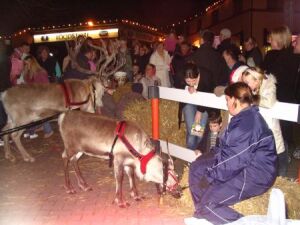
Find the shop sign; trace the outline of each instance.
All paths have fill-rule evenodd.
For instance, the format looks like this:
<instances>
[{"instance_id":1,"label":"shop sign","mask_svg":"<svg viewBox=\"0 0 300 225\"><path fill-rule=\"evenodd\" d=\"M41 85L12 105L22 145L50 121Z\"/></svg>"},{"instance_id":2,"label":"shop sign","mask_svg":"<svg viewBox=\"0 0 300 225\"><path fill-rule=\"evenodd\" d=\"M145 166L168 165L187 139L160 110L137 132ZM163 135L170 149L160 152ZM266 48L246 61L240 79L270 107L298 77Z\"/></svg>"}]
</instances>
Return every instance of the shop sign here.
<instances>
[{"instance_id":1,"label":"shop sign","mask_svg":"<svg viewBox=\"0 0 300 225\"><path fill-rule=\"evenodd\" d=\"M41 34L37 34L33 36L34 40L34 43L53 42L67 41L74 40L79 36L90 37L94 39L103 38L117 38L118 36L118 28L115 28L111 29L107 29L89 30L70 32L53 33Z\"/></svg>"}]
</instances>

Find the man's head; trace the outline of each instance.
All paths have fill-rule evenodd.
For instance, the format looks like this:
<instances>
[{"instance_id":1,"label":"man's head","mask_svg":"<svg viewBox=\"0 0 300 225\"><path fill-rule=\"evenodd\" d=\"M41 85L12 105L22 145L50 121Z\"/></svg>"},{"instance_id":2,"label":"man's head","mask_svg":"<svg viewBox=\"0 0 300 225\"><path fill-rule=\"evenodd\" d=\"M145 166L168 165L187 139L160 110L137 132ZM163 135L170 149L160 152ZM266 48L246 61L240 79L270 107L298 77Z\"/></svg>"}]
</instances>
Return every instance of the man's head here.
<instances>
[{"instance_id":1,"label":"man's head","mask_svg":"<svg viewBox=\"0 0 300 225\"><path fill-rule=\"evenodd\" d=\"M187 55L190 50L190 46L189 43L188 43L184 41L185 42L182 42L180 46L181 54L183 55Z\"/></svg>"},{"instance_id":2,"label":"man's head","mask_svg":"<svg viewBox=\"0 0 300 225\"><path fill-rule=\"evenodd\" d=\"M23 53L28 55L30 52L30 45L26 42L24 42L19 46L19 50Z\"/></svg>"},{"instance_id":3,"label":"man's head","mask_svg":"<svg viewBox=\"0 0 300 225\"><path fill-rule=\"evenodd\" d=\"M298 35L295 40L294 44L293 48L294 46L294 53L296 54L300 54L300 35Z\"/></svg>"},{"instance_id":4,"label":"man's head","mask_svg":"<svg viewBox=\"0 0 300 225\"><path fill-rule=\"evenodd\" d=\"M155 76L156 72L156 68L155 65L149 63L149 65L148 63L145 69L145 73L146 77L151 77Z\"/></svg>"},{"instance_id":5,"label":"man's head","mask_svg":"<svg viewBox=\"0 0 300 225\"><path fill-rule=\"evenodd\" d=\"M203 44L204 43L208 44L212 46L214 41L215 34L211 31L209 30L205 30L201 35L203 40Z\"/></svg>"},{"instance_id":6,"label":"man's head","mask_svg":"<svg viewBox=\"0 0 300 225\"><path fill-rule=\"evenodd\" d=\"M37 50L37 54L38 58L42 59L43 61L47 60L47 59L49 56L50 51L48 47L44 45L40 45L42 46L39 46Z\"/></svg>"},{"instance_id":7,"label":"man's head","mask_svg":"<svg viewBox=\"0 0 300 225\"><path fill-rule=\"evenodd\" d=\"M220 41L222 41L226 39L231 38L231 31L229 29L225 28L223 28L220 32Z\"/></svg>"},{"instance_id":8,"label":"man's head","mask_svg":"<svg viewBox=\"0 0 300 225\"><path fill-rule=\"evenodd\" d=\"M255 38L254 37L250 37L244 42L244 46L246 51L250 51L254 48L257 47L257 43Z\"/></svg>"},{"instance_id":9,"label":"man's head","mask_svg":"<svg viewBox=\"0 0 300 225\"><path fill-rule=\"evenodd\" d=\"M88 58L88 60L92 60L93 56L93 51L92 47L91 47L88 45L82 45L81 50L80 48L80 52Z\"/></svg>"},{"instance_id":10,"label":"man's head","mask_svg":"<svg viewBox=\"0 0 300 225\"><path fill-rule=\"evenodd\" d=\"M238 60L239 55L240 53L240 49L234 44L229 45L225 50L224 49L223 56L229 68L235 64Z\"/></svg>"}]
</instances>

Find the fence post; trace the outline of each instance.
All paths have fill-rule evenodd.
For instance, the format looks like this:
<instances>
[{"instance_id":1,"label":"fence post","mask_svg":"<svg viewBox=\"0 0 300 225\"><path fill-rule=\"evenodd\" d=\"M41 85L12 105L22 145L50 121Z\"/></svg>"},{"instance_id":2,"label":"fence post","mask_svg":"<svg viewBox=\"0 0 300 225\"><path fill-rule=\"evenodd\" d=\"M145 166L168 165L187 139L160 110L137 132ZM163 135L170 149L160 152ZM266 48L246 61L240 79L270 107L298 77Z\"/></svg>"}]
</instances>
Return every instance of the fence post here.
<instances>
[{"instance_id":1,"label":"fence post","mask_svg":"<svg viewBox=\"0 0 300 225\"><path fill-rule=\"evenodd\" d=\"M155 149L157 153L160 151L159 132L159 87L157 86L149 86L148 89L148 96L150 100L151 98L152 114L152 138L154 142L155 146Z\"/></svg>"}]
</instances>

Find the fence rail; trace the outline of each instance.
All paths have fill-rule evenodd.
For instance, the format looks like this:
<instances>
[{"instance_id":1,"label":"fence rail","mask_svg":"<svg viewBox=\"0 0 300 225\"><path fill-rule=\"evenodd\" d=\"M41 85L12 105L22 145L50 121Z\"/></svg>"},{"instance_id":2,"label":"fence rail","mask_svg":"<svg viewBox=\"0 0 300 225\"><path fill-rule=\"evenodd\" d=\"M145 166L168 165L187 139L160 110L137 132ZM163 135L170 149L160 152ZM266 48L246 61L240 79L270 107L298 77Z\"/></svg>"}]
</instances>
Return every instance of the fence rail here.
<instances>
[{"instance_id":1,"label":"fence rail","mask_svg":"<svg viewBox=\"0 0 300 225\"><path fill-rule=\"evenodd\" d=\"M162 99L170 100L174 101L187 103L209 107L218 109L227 110L226 101L224 95L219 97L211 93L198 92L191 94L188 91L179 89L162 87L150 87L149 92L149 96L156 92L155 89L159 92L153 95L155 99L158 95ZM299 112L300 108L298 104L294 104L281 102L276 102L272 108L268 109L260 107L260 114L277 119L300 123ZM191 162L195 160L195 155L192 150L169 143L169 150L171 155L177 158L179 158L188 162ZM160 139L160 144L162 148L163 152L167 153L167 148L166 141Z\"/></svg>"}]
</instances>

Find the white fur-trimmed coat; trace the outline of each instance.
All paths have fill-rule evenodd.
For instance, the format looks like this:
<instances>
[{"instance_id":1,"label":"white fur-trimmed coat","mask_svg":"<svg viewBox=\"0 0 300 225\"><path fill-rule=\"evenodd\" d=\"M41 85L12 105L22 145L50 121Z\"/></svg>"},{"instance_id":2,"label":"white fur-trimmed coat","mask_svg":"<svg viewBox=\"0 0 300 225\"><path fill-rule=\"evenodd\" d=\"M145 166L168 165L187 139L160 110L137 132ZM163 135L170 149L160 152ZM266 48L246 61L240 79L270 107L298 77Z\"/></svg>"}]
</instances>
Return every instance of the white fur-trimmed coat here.
<instances>
[{"instance_id":1,"label":"white fur-trimmed coat","mask_svg":"<svg viewBox=\"0 0 300 225\"><path fill-rule=\"evenodd\" d=\"M276 78L271 74L266 74L266 79L264 79L261 87L259 93L260 97L260 101L259 106L262 107L266 108L270 108L275 104L277 100L276 95ZM285 151L285 148L282 134L280 125L278 119L275 119L271 117L266 114L262 114L263 117L272 131L273 133L276 145L277 154L279 154Z\"/></svg>"}]
</instances>

